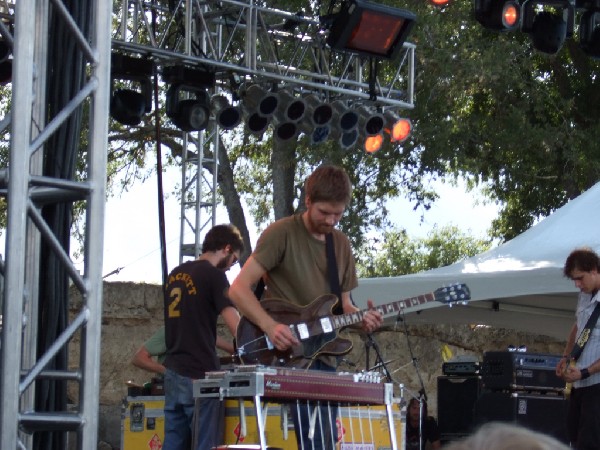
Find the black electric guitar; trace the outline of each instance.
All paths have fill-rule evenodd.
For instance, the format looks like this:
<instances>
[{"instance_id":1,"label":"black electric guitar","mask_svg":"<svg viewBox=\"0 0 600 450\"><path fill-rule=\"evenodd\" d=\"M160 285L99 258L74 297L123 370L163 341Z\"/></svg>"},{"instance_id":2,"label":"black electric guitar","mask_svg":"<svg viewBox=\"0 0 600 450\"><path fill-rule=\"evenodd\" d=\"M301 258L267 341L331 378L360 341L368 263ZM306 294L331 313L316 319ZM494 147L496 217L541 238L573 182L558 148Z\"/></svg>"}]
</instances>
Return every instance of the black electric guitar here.
<instances>
[{"instance_id":1,"label":"black electric guitar","mask_svg":"<svg viewBox=\"0 0 600 450\"><path fill-rule=\"evenodd\" d=\"M278 322L288 325L300 344L285 351L277 350L262 330L243 316L237 328L236 339L238 347L238 355L244 364L260 364L270 366L296 366L301 360L312 359L319 355L344 355L352 349L352 341L338 337L338 329L362 322L366 310L338 315L331 314L338 299L334 294L322 295L305 307L298 306L282 299L267 299L260 302L262 307ZM433 292L392 302L375 308L383 317L398 313L406 308L419 306L429 302L437 301L449 305L470 300L470 291L466 285L457 283L446 287L439 288Z\"/></svg>"}]
</instances>

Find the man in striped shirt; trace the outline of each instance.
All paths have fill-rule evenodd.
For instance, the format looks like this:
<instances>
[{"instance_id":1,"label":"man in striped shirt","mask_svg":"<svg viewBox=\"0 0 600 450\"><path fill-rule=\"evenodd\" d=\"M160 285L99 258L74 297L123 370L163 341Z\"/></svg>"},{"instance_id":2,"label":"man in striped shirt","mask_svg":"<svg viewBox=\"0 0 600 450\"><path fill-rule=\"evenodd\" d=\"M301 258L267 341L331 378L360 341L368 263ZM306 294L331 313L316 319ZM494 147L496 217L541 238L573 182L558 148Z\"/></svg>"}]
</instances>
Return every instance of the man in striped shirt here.
<instances>
[{"instance_id":1,"label":"man in striped shirt","mask_svg":"<svg viewBox=\"0 0 600 450\"><path fill-rule=\"evenodd\" d=\"M600 257L592 250L588 248L581 248L575 250L567 257L563 271L565 275L574 281L575 285L580 291L576 312L576 320L569 334L563 357L557 366L556 373L567 382L573 384L569 405L567 420L567 427L572 447L578 450L585 450L600 449L600 321L590 324L588 331L586 326L589 318L600 301L600 296L598 292L600 288ZM576 344L580 345L585 341L585 345L575 364L567 364L573 348Z\"/></svg>"}]
</instances>

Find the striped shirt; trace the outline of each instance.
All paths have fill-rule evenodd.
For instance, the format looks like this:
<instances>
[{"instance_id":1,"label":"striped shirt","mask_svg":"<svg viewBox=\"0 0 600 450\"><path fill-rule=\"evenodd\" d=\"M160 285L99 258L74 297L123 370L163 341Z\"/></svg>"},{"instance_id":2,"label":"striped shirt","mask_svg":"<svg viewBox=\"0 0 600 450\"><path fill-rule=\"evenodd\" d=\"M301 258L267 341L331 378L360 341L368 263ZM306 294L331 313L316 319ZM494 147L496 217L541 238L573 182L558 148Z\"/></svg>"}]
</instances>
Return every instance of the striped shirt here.
<instances>
[{"instance_id":1,"label":"striped shirt","mask_svg":"<svg viewBox=\"0 0 600 450\"><path fill-rule=\"evenodd\" d=\"M578 359L576 364L579 369L587 368L594 363L600 358L600 318L595 325L586 344L582 353ZM594 297L590 294L580 292L576 312L577 321L578 339L582 329L584 329L589 318L597 305L600 301L600 293L596 293ZM572 384L576 388L586 387L600 383L600 371L583 380L576 381Z\"/></svg>"}]
</instances>

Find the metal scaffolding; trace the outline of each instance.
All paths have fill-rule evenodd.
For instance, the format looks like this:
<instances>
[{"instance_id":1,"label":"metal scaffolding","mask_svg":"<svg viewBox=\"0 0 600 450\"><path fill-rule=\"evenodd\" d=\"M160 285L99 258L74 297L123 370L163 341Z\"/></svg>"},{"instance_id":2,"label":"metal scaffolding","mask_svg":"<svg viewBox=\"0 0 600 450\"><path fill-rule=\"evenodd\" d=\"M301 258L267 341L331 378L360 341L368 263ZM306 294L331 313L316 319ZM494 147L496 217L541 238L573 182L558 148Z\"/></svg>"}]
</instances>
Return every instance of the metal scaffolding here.
<instances>
[{"instance_id":1,"label":"metal scaffolding","mask_svg":"<svg viewBox=\"0 0 600 450\"><path fill-rule=\"evenodd\" d=\"M1 353L0 416L0 447L4 449L31 448L33 432L48 430L72 431L76 433L78 449L96 449L98 414L102 296L102 262L109 99L111 3L102 1L94 2L94 15L88 35L78 27L62 1L20 0L16 2L1 2L2 16L2 39L13 48L11 109L1 123L4 132L10 126L10 157L8 166L1 170L1 191L8 201L8 219L5 255ZM42 355L37 352L39 308L45 293L38 290L42 243L48 246L63 266L71 282L80 293L82 300L79 310L58 337ZM50 17L63 22L86 62L87 80L80 92L68 101L67 105L46 124L45 109L47 48ZM89 109L86 179L79 181L43 176L42 165L48 140L74 113L84 106ZM82 275L76 270L71 259L42 215L42 207L50 203L85 201L86 219L86 236L84 246L85 271ZM40 412L35 410L36 383L46 379L63 380L78 383L78 399L69 411ZM49 361L68 345L80 345L80 361L68 370L46 370Z\"/></svg>"},{"instance_id":2,"label":"metal scaffolding","mask_svg":"<svg viewBox=\"0 0 600 450\"><path fill-rule=\"evenodd\" d=\"M257 4L253 0L163 1L152 0L92 1L91 31L80 30L61 0L0 1L0 37L13 48L11 109L0 122L0 132L10 132L10 156L8 167L0 168L0 193L9 201L4 268L4 298L1 317L0 448L31 449L33 432L51 430L75 432L79 449L92 449L97 447L102 301L102 265L107 143L111 73L110 66L111 51L150 59L159 67L176 64L209 69L216 77L215 91L234 96L245 83L259 83L265 86L291 87L300 92L318 92L329 99L348 99L358 105L412 109L414 97L414 45L405 42L396 68L376 77L365 58L333 52L326 43L326 31L318 13L299 15ZM223 145L217 125L202 132L182 133L182 160L180 258L200 254L200 234L206 225L214 224L217 203L218 145ZM83 87L51 121L46 122L46 77L48 34L51 20L63 20L84 59L87 79ZM46 293L40 291L41 244L50 248L83 301L53 344L41 355L37 350L40 305ZM48 177L43 174L44 149L49 139L74 113L84 107L90 112L84 116L90 133L86 140L87 165L84 179L76 180ZM41 213L44 204L85 201L84 273L80 274ZM50 379L78 384L78 397L68 411L36 412L36 383ZM80 361L71 364L68 370L47 370L48 362L68 345L79 345ZM72 142L73 151L81 151L82 142ZM193 242L186 242L187 230L192 230Z\"/></svg>"},{"instance_id":3,"label":"metal scaffolding","mask_svg":"<svg viewBox=\"0 0 600 450\"><path fill-rule=\"evenodd\" d=\"M301 15L267 7L265 2L227 0L198 2L193 0L181 1L172 3L172 8L167 7L166 2L144 1L116 1L119 27L113 38L113 51L152 59L159 68L176 64L204 68L216 74L215 91L235 96L241 87L250 83L292 88L300 92L317 92L331 98L352 100L355 104L406 109L414 108L414 80L415 46L406 42L397 61L390 61L389 65L395 65L385 78L370 78L369 61L356 55L335 53L326 43L326 29L318 15ZM219 129L215 126L205 131L184 136L184 150L182 158L180 251L180 263L184 256L197 256L200 251L200 235L204 227L215 222L217 195L218 145L222 145L219 138ZM194 237L192 242L185 242L185 235Z\"/></svg>"}]
</instances>

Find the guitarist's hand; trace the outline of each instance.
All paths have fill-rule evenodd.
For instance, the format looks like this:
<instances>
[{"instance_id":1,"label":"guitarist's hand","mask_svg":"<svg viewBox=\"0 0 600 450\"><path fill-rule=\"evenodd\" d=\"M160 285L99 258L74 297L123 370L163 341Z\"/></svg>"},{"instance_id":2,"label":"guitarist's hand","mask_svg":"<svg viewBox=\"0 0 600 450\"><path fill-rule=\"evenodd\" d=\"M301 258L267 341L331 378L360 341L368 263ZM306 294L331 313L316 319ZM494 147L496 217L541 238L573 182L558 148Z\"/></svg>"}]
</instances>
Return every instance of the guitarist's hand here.
<instances>
[{"instance_id":1,"label":"guitarist's hand","mask_svg":"<svg viewBox=\"0 0 600 450\"><path fill-rule=\"evenodd\" d=\"M275 323L273 327L270 330L266 331L269 339L274 346L279 350L282 351L286 350L295 345L301 344L292 333L289 326L281 323Z\"/></svg>"},{"instance_id":2,"label":"guitarist's hand","mask_svg":"<svg viewBox=\"0 0 600 450\"><path fill-rule=\"evenodd\" d=\"M374 303L370 298L367 302L368 308L367 312L363 316L362 324L362 328L366 333L370 333L380 328L383 323L383 317L381 313L375 309ZM345 313L359 311L359 307L351 306L352 310L348 311L344 310Z\"/></svg>"},{"instance_id":3,"label":"guitarist's hand","mask_svg":"<svg viewBox=\"0 0 600 450\"><path fill-rule=\"evenodd\" d=\"M559 360L559 361L556 367L555 372L558 377L564 379L566 372L566 370L569 364L569 359L565 357L564 357Z\"/></svg>"}]
</instances>

